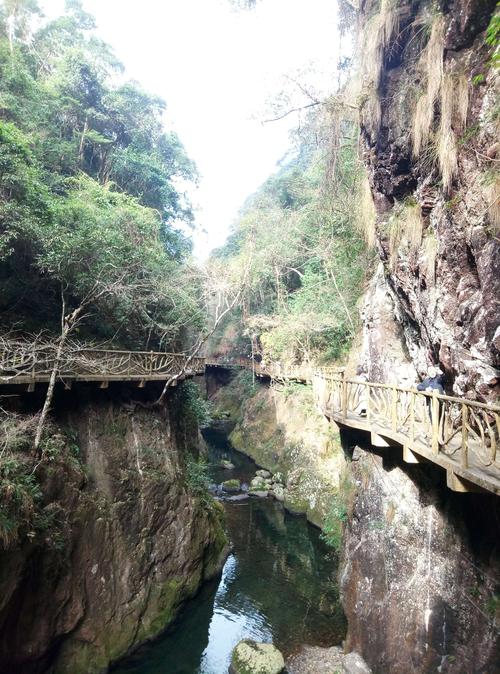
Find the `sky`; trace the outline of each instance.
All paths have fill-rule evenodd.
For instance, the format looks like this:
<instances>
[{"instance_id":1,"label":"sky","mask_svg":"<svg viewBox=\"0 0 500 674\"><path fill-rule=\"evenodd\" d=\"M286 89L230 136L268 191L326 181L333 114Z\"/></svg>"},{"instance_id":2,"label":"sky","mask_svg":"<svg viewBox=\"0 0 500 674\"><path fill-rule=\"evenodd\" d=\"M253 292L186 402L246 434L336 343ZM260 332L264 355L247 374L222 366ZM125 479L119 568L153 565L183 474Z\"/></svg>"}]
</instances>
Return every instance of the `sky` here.
<instances>
[{"instance_id":1,"label":"sky","mask_svg":"<svg viewBox=\"0 0 500 674\"><path fill-rule=\"evenodd\" d=\"M260 0L254 10L238 10L227 0L82 0L83 7L96 18L98 35L111 45L126 69L127 77L138 81L149 91L162 97L167 103L165 124L177 132L189 155L195 162L201 176L199 187L189 193L196 207L197 231L193 233L195 255L203 260L213 248L222 245L243 202L273 172L289 146L289 131L298 122L295 113L278 122L262 123L272 115L276 101L283 100L285 111L287 98L292 108L310 101L289 78L307 86L322 97L335 87L339 41L336 25L336 0ZM61 12L64 0L42 0L40 4L48 16Z\"/></svg>"}]
</instances>

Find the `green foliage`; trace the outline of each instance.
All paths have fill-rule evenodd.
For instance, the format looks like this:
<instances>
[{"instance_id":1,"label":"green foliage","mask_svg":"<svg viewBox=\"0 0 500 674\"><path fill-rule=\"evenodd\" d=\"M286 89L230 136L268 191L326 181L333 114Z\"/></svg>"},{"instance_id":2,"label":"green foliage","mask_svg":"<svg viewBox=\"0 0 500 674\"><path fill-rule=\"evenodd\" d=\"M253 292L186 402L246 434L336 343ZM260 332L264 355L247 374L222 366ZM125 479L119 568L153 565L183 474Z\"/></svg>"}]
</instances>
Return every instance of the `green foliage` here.
<instances>
[{"instance_id":1,"label":"green foliage","mask_svg":"<svg viewBox=\"0 0 500 674\"><path fill-rule=\"evenodd\" d=\"M337 552L339 552L341 548L344 529L352 503L355 488L348 476L344 476L341 482L337 493L332 496L329 509L325 518L322 529L322 537L325 542Z\"/></svg>"},{"instance_id":2,"label":"green foliage","mask_svg":"<svg viewBox=\"0 0 500 674\"><path fill-rule=\"evenodd\" d=\"M341 123L342 133L350 139L338 148L334 161L330 154L333 121L323 110L312 116L298 139L298 149L264 184L247 202L226 245L215 253L216 260L224 259L228 266L239 267L246 276L246 284L241 313L233 312L233 321L242 323L239 333L257 336L265 358L284 363L339 358L347 348L358 324L356 303L362 292L371 257L359 228L362 175L357 156L356 128L350 122ZM335 162L335 173L331 174L331 163Z\"/></svg>"},{"instance_id":3,"label":"green foliage","mask_svg":"<svg viewBox=\"0 0 500 674\"><path fill-rule=\"evenodd\" d=\"M497 3L497 12L493 15L487 28L485 41L493 50L493 54L490 60L491 65L498 67L500 60L500 55L498 51L498 48L500 44L500 3Z\"/></svg>"},{"instance_id":4,"label":"green foliage","mask_svg":"<svg viewBox=\"0 0 500 674\"><path fill-rule=\"evenodd\" d=\"M255 394L258 389L253 377L252 373L247 370L242 370L238 375L235 381L235 384L241 392L243 400L251 397Z\"/></svg>"},{"instance_id":5,"label":"green foliage","mask_svg":"<svg viewBox=\"0 0 500 674\"><path fill-rule=\"evenodd\" d=\"M186 485L192 495L200 499L201 503L206 506L210 506L213 500L213 499L208 490L209 479L208 470L208 464L203 458L195 459L192 455L188 454L186 460Z\"/></svg>"},{"instance_id":6,"label":"green foliage","mask_svg":"<svg viewBox=\"0 0 500 674\"><path fill-rule=\"evenodd\" d=\"M26 533L31 529L38 504L41 498L41 492L36 478L30 470L31 466L25 462L11 455L4 455L0 461L0 541L5 548L11 545L22 533Z\"/></svg>"},{"instance_id":7,"label":"green foliage","mask_svg":"<svg viewBox=\"0 0 500 674\"><path fill-rule=\"evenodd\" d=\"M199 388L194 382L188 380L182 382L180 386L179 392L182 403L182 410L185 421L189 427L197 427L204 428L211 424L212 418L212 407L210 402L202 397Z\"/></svg>"},{"instance_id":8,"label":"green foliage","mask_svg":"<svg viewBox=\"0 0 500 674\"><path fill-rule=\"evenodd\" d=\"M490 597L487 601L485 607L488 614L493 617L497 617L500 613L500 595L496 594Z\"/></svg>"},{"instance_id":9,"label":"green foliage","mask_svg":"<svg viewBox=\"0 0 500 674\"><path fill-rule=\"evenodd\" d=\"M25 329L58 328L61 290L65 293L68 312L92 295L88 332L99 337L119 336L123 343L142 345L147 335L151 343L177 340L187 322L198 328L201 324L196 285L184 283L182 262L190 252L190 245L179 229L179 221L192 222L191 206L175 185L176 179L195 180L196 170L176 135L163 129L164 101L144 91L136 82L115 83L121 67L108 46L93 36L94 22L77 1L66 3L65 15L42 23L35 2L6 3L0 14L0 264L0 308L7 321L25 317Z\"/></svg>"},{"instance_id":10,"label":"green foliage","mask_svg":"<svg viewBox=\"0 0 500 674\"><path fill-rule=\"evenodd\" d=\"M321 538L332 548L337 552L340 552L344 528L348 513L346 504L339 495L334 495L331 500L330 507L323 524Z\"/></svg>"}]
</instances>

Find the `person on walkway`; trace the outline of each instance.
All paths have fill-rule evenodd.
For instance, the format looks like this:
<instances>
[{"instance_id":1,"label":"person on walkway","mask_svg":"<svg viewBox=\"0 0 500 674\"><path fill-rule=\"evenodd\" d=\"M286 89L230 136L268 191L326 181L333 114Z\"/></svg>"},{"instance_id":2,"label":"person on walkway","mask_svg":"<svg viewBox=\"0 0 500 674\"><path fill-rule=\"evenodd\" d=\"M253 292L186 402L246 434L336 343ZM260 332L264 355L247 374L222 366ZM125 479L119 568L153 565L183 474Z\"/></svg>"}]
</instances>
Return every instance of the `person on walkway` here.
<instances>
[{"instance_id":1,"label":"person on walkway","mask_svg":"<svg viewBox=\"0 0 500 674\"><path fill-rule=\"evenodd\" d=\"M421 383L417 385L417 390L431 392L436 389L439 394L444 394L444 390L443 383L444 379L443 372L438 368L433 366L428 369L426 378ZM432 423L432 402L431 398L427 396L427 400L426 401L428 409L429 417ZM438 422L441 414L441 406L438 402Z\"/></svg>"},{"instance_id":2,"label":"person on walkway","mask_svg":"<svg viewBox=\"0 0 500 674\"><path fill-rule=\"evenodd\" d=\"M428 369L427 376L421 383L417 385L417 391L431 391L435 389L441 394L444 394L444 390L443 383L444 379L443 372L438 368L433 366Z\"/></svg>"}]
</instances>

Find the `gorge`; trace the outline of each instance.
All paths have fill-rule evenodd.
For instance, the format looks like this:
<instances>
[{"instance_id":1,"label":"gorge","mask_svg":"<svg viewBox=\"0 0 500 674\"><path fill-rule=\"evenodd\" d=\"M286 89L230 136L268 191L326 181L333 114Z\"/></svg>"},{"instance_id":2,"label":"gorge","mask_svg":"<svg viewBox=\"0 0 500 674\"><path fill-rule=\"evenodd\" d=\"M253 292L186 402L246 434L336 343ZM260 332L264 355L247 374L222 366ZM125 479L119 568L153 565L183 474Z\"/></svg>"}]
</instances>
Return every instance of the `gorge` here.
<instances>
[{"instance_id":1,"label":"gorge","mask_svg":"<svg viewBox=\"0 0 500 674\"><path fill-rule=\"evenodd\" d=\"M164 130L164 103L134 82L123 82L110 48L95 38L93 19L78 1L68 3L63 16L40 23L36 2L1 3L0 48L0 674L227 674L235 645L244 638L274 644L283 654L288 674L416 673L489 674L500 672L500 405L499 77L500 13L493 0L338 0L339 30L352 38L353 53L339 64L337 89L317 96L304 78L290 82L306 96L290 150L273 175L245 202L226 241L204 264L194 261L183 229L196 217L180 185L196 178L196 170L175 133ZM284 94L273 118L297 112ZM441 389L416 391L417 383L435 378ZM257 3L238 7L242 22ZM344 655L363 658L355 667Z\"/></svg>"}]
</instances>

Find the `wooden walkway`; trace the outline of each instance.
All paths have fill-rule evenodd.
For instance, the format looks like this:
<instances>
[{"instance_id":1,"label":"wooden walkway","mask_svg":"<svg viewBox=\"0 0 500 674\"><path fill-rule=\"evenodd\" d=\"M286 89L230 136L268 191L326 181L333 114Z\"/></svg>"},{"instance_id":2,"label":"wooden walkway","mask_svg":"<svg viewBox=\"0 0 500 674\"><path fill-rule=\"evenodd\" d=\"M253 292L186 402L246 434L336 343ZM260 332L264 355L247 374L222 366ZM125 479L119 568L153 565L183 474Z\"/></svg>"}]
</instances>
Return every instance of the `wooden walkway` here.
<instances>
[{"instance_id":1,"label":"wooden walkway","mask_svg":"<svg viewBox=\"0 0 500 674\"><path fill-rule=\"evenodd\" d=\"M104 349L92 349L73 344L65 350L57 369L57 377L68 389L73 381L98 382L104 388L111 382L135 381L142 387L148 381L172 381L172 386L185 377L204 374L207 367L244 368L253 371L256 376L281 381L297 381L312 385L317 406L325 416L341 425L369 432L374 445L384 447L395 445L402 447L404 460L410 463L429 461L447 470L447 485L455 491L469 491L479 488L500 495L500 407L448 396L385 384L345 379L339 368L282 368L280 364L262 365L248 359L214 360L172 353L145 351L120 351ZM19 341L8 343L0 352L0 385L24 385L32 392L37 383L47 383L55 366L56 346L52 344L34 344Z\"/></svg>"},{"instance_id":2,"label":"wooden walkway","mask_svg":"<svg viewBox=\"0 0 500 674\"><path fill-rule=\"evenodd\" d=\"M390 385L344 379L341 375L316 373L313 380L313 388L317 406L325 416L341 425L370 432L373 445L383 447L398 445L402 447L404 460L409 463L429 461L446 469L448 486L455 491L473 491L479 488L500 495L500 407L449 396Z\"/></svg>"},{"instance_id":3,"label":"wooden walkway","mask_svg":"<svg viewBox=\"0 0 500 674\"><path fill-rule=\"evenodd\" d=\"M124 351L100 349L91 349L73 346L65 350L58 369L58 380L70 387L72 381L99 382L104 386L111 381L136 381L143 385L146 381L163 381L177 374L181 378L205 373L205 358L190 358L183 354L147 351ZM15 342L11 348L0 351L0 384L28 385L31 391L37 383L48 382L55 364L56 348L53 344L43 344L33 348L22 342Z\"/></svg>"}]
</instances>

